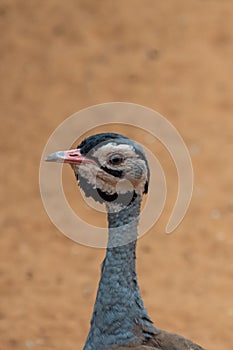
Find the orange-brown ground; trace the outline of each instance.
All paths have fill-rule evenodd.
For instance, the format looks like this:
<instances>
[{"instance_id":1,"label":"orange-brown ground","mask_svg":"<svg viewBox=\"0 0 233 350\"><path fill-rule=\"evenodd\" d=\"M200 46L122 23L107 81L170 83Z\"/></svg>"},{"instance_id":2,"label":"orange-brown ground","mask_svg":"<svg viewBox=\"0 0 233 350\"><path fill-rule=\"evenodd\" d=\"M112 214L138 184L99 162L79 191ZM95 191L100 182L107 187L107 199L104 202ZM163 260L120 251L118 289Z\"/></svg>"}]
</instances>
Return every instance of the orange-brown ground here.
<instances>
[{"instance_id":1,"label":"orange-brown ground","mask_svg":"<svg viewBox=\"0 0 233 350\"><path fill-rule=\"evenodd\" d=\"M2 0L0 4L1 110L1 182L0 305L0 350L42 349L53 350L81 350L87 334L99 276L100 264L105 251L79 245L64 237L51 223L42 205L38 185L38 169L42 151L51 132L69 115L87 106L108 101L130 101L156 109L171 121L181 133L191 152L195 175L195 185L192 203L185 219L173 235L167 237L163 232L175 199L177 180L171 160L164 150L158 155L168 177L168 203L160 221L138 244L138 270L140 283L147 308L157 326L178 332L213 350L233 350L232 258L233 240L231 231L233 206L232 187L232 99L232 25L233 6L231 0L179 0L157 1L149 0L107 1L71 0L25 1ZM70 185L76 190L73 176L70 171Z\"/></svg>"}]
</instances>

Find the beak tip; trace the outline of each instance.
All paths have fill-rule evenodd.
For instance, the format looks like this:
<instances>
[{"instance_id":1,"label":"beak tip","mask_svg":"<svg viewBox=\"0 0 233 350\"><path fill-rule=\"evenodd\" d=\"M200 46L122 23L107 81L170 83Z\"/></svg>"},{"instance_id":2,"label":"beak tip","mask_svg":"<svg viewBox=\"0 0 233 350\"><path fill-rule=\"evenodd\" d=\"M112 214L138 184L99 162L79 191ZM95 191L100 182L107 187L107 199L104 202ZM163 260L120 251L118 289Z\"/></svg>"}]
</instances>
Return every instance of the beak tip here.
<instances>
[{"instance_id":1,"label":"beak tip","mask_svg":"<svg viewBox=\"0 0 233 350\"><path fill-rule=\"evenodd\" d=\"M44 161L51 162L64 162L65 158L64 157L64 152L62 151L58 151L60 152L56 152L49 155L44 158Z\"/></svg>"}]
</instances>

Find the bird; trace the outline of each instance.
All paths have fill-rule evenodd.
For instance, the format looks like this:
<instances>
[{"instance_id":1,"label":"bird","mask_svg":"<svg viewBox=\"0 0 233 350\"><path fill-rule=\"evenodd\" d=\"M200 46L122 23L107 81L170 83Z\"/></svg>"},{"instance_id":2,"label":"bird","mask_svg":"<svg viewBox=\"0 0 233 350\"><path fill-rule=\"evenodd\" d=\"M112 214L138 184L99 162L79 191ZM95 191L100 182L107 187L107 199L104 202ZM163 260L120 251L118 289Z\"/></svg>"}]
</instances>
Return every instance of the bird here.
<instances>
[{"instance_id":1,"label":"bird","mask_svg":"<svg viewBox=\"0 0 233 350\"><path fill-rule=\"evenodd\" d=\"M143 196L147 194L149 189L150 175L149 163L143 148L139 143L121 134L107 132L93 135L86 138L75 149L55 152L47 156L46 160L52 162L61 162L70 164L73 170L79 186L86 196L92 198L97 202L104 204L106 208L108 221L108 240L105 257L101 267L101 274L95 304L90 324L90 328L83 350L90 350L176 350L205 350L200 346L180 335L163 330L154 326L144 305L139 287L136 270L136 249L140 211Z\"/></svg>"}]
</instances>

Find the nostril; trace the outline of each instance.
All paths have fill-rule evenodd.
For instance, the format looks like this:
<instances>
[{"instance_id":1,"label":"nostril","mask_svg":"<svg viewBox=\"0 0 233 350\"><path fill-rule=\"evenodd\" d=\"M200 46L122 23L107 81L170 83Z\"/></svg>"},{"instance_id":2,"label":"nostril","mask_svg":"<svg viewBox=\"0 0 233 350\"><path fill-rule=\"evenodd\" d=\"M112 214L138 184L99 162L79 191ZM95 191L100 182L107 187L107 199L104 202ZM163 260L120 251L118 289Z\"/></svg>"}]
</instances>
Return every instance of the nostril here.
<instances>
[{"instance_id":1,"label":"nostril","mask_svg":"<svg viewBox=\"0 0 233 350\"><path fill-rule=\"evenodd\" d=\"M72 157L76 157L80 155L76 154L71 154L68 156Z\"/></svg>"}]
</instances>

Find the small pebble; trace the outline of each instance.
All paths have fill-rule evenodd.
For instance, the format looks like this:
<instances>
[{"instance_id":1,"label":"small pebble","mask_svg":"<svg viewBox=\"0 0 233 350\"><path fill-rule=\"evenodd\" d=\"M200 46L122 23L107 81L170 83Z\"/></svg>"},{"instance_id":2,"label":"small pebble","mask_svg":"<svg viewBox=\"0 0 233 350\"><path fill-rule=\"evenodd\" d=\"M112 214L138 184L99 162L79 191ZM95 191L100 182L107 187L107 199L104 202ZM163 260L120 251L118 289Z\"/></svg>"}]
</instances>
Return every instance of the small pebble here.
<instances>
[{"instance_id":1,"label":"small pebble","mask_svg":"<svg viewBox=\"0 0 233 350\"><path fill-rule=\"evenodd\" d=\"M34 276L33 273L33 271L28 270L26 273L26 279L28 280L32 280Z\"/></svg>"},{"instance_id":2,"label":"small pebble","mask_svg":"<svg viewBox=\"0 0 233 350\"><path fill-rule=\"evenodd\" d=\"M34 347L34 341L30 340L27 340L25 343L25 344L27 348L31 348Z\"/></svg>"},{"instance_id":3,"label":"small pebble","mask_svg":"<svg viewBox=\"0 0 233 350\"><path fill-rule=\"evenodd\" d=\"M154 60L158 58L159 52L157 49L153 49L147 52L147 58L151 60Z\"/></svg>"},{"instance_id":4,"label":"small pebble","mask_svg":"<svg viewBox=\"0 0 233 350\"><path fill-rule=\"evenodd\" d=\"M217 220L220 219L221 215L220 211L218 209L214 209L212 210L210 215L213 220Z\"/></svg>"}]
</instances>

